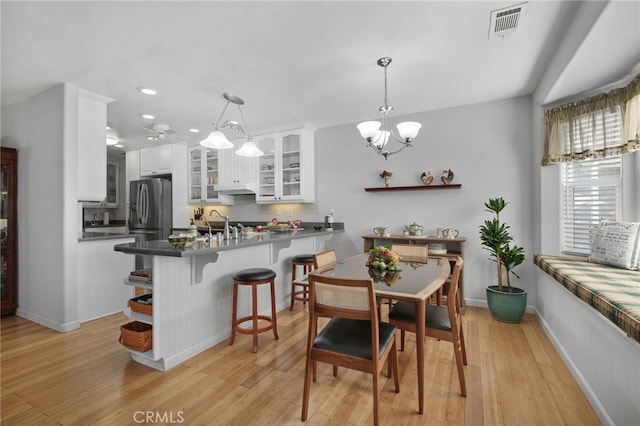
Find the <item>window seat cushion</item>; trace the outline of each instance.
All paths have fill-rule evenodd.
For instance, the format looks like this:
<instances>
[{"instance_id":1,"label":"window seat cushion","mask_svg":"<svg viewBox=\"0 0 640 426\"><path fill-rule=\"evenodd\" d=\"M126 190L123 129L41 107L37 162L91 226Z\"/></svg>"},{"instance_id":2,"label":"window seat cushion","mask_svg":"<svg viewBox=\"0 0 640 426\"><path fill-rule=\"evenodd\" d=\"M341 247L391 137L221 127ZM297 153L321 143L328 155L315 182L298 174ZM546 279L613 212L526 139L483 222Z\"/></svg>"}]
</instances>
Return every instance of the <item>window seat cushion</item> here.
<instances>
[{"instance_id":1,"label":"window seat cushion","mask_svg":"<svg viewBox=\"0 0 640 426\"><path fill-rule=\"evenodd\" d=\"M640 272L589 262L586 258L537 254L534 257L534 263L580 299L589 304L631 337L640 343Z\"/></svg>"}]
</instances>

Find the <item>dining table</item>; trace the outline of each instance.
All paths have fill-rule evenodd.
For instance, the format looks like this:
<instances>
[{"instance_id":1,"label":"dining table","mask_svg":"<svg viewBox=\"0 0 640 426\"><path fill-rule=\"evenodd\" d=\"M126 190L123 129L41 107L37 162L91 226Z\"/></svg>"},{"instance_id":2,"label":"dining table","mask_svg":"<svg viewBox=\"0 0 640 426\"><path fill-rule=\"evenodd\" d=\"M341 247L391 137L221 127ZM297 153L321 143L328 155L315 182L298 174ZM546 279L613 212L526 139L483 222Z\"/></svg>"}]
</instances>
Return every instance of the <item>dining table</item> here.
<instances>
[{"instance_id":1,"label":"dining table","mask_svg":"<svg viewBox=\"0 0 640 426\"><path fill-rule=\"evenodd\" d=\"M399 271L378 271L367 267L368 254L365 253L349 257L337 262L334 268L322 273L345 278L358 279L372 278L374 282L374 288L376 296L382 298L407 301L415 304L416 326L417 336L425 336L425 329L426 303L429 297L438 291L444 284L451 272L449 259L445 257L438 257L434 256L424 257L401 258ZM425 347L421 339L417 337L416 341L418 397L419 413L424 414L424 367Z\"/></svg>"}]
</instances>

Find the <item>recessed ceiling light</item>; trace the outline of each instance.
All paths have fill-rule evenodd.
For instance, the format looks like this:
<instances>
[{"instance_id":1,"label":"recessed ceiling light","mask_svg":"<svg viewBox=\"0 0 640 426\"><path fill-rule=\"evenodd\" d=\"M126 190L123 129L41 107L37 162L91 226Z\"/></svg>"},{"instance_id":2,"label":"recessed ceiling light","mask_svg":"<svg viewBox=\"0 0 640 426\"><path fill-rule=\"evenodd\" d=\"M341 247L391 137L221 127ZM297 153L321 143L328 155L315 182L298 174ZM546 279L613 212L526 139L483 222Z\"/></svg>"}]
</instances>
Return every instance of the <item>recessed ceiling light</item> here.
<instances>
[{"instance_id":1,"label":"recessed ceiling light","mask_svg":"<svg viewBox=\"0 0 640 426\"><path fill-rule=\"evenodd\" d=\"M148 114L141 114L141 117L147 119L151 119L149 120L155 119L155 116Z\"/></svg>"},{"instance_id":2,"label":"recessed ceiling light","mask_svg":"<svg viewBox=\"0 0 640 426\"><path fill-rule=\"evenodd\" d=\"M155 137L153 136L147 136L146 138L149 140L155 140Z\"/></svg>"},{"instance_id":3,"label":"recessed ceiling light","mask_svg":"<svg viewBox=\"0 0 640 426\"><path fill-rule=\"evenodd\" d=\"M109 145L115 145L119 142L114 138L110 137L107 137L106 140L106 144Z\"/></svg>"},{"instance_id":4,"label":"recessed ceiling light","mask_svg":"<svg viewBox=\"0 0 640 426\"><path fill-rule=\"evenodd\" d=\"M189 132L195 133L199 133L199 129L194 128L190 128L189 130L188 128Z\"/></svg>"},{"instance_id":5,"label":"recessed ceiling light","mask_svg":"<svg viewBox=\"0 0 640 426\"><path fill-rule=\"evenodd\" d=\"M121 144L116 144L115 147L122 148L125 146Z\"/></svg>"},{"instance_id":6,"label":"recessed ceiling light","mask_svg":"<svg viewBox=\"0 0 640 426\"><path fill-rule=\"evenodd\" d=\"M148 95L153 95L157 94L157 91L153 89L150 88L138 87L138 90L142 93Z\"/></svg>"},{"instance_id":7,"label":"recessed ceiling light","mask_svg":"<svg viewBox=\"0 0 640 426\"><path fill-rule=\"evenodd\" d=\"M107 125L106 128L106 130L110 130L111 128L111 127Z\"/></svg>"}]
</instances>

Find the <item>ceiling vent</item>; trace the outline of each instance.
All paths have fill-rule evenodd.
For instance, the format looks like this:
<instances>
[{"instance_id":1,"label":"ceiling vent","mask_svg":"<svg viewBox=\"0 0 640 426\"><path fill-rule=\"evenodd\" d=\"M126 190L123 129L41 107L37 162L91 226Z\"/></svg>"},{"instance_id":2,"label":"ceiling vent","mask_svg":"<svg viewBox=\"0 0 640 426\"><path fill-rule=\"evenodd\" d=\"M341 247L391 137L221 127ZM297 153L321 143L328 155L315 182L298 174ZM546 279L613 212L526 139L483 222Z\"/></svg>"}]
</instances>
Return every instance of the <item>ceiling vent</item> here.
<instances>
[{"instance_id":1,"label":"ceiling vent","mask_svg":"<svg viewBox=\"0 0 640 426\"><path fill-rule=\"evenodd\" d=\"M494 10L491 13L489 32L489 40L496 38L502 38L515 32L519 25L528 2L524 2L516 5L505 8Z\"/></svg>"}]
</instances>

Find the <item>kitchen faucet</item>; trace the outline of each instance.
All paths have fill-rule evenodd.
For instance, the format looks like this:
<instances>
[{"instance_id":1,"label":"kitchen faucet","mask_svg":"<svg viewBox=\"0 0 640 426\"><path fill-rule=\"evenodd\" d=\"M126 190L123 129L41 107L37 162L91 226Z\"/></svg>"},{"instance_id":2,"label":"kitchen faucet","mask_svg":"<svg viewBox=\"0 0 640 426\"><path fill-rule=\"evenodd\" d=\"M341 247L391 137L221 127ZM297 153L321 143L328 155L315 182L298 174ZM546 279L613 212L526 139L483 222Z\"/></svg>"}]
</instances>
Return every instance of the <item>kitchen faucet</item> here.
<instances>
[{"instance_id":1,"label":"kitchen faucet","mask_svg":"<svg viewBox=\"0 0 640 426\"><path fill-rule=\"evenodd\" d=\"M229 223L229 217L221 214L220 212L214 209L212 209L209 214L211 217L212 213L216 213L219 217L224 219L225 220L224 231L224 240L229 240L230 238ZM209 229L209 234L210 238L212 237L211 232L211 227L209 221L205 219Z\"/></svg>"}]
</instances>

